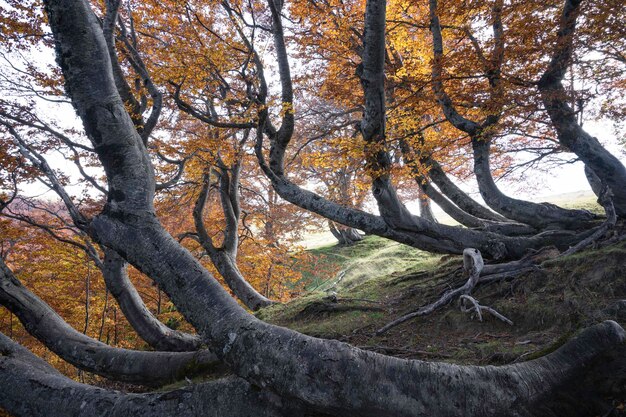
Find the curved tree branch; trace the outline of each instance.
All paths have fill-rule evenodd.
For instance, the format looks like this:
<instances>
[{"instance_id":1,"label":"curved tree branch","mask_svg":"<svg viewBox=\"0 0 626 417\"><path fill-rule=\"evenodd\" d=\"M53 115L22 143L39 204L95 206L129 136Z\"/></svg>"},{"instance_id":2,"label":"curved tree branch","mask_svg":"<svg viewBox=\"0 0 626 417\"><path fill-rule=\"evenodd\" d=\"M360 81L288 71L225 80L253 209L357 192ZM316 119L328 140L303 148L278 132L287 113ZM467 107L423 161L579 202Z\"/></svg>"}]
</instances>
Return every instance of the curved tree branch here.
<instances>
[{"instance_id":1,"label":"curved tree branch","mask_svg":"<svg viewBox=\"0 0 626 417\"><path fill-rule=\"evenodd\" d=\"M202 369L206 370L217 363L216 357L208 351L178 353L138 351L110 347L75 330L39 298L23 287L1 258L0 260L0 303L13 312L20 320L28 332L65 360L83 370L95 373L110 379L148 385L161 385L172 382L197 372Z\"/></svg>"},{"instance_id":2,"label":"curved tree branch","mask_svg":"<svg viewBox=\"0 0 626 417\"><path fill-rule=\"evenodd\" d=\"M116 300L124 315L138 335L156 350L165 351L197 351L203 344L198 336L171 329L156 318L148 309L130 280L127 273L127 264L118 254L111 250L104 248L105 254L101 269L107 288Z\"/></svg>"},{"instance_id":3,"label":"curved tree branch","mask_svg":"<svg viewBox=\"0 0 626 417\"><path fill-rule=\"evenodd\" d=\"M104 211L91 222L91 233L157 282L163 288L180 311L227 365L238 375L258 386L268 388L283 397L299 399L314 410L343 416L402 417L437 414L443 416L458 415L460 408L468 416L499 416L514 410L520 416L560 414L562 405L549 401L569 391L577 395L571 399L575 413L583 414L580 390L568 391L572 386L593 371L605 354L623 350L624 330L613 322L606 322L589 330L549 356L534 361L502 367L466 367L448 364L401 360L363 351L336 341L321 340L261 322L241 308L200 264L165 231L156 218L152 205L154 186L149 159L115 90L111 76L101 72L107 59L102 38L84 0L47 0L46 4L62 67L75 105L99 153L110 180L110 199ZM451 393L463 393L463 405L450 400Z\"/></svg>"},{"instance_id":4,"label":"curved tree branch","mask_svg":"<svg viewBox=\"0 0 626 417\"><path fill-rule=\"evenodd\" d=\"M145 417L158 417L174 415L184 417L285 417L303 414L302 408L297 402L284 400L267 391L261 391L244 380L232 377L196 384L170 391L141 394L133 394L99 388L76 382L60 374L42 360L4 335L0 332L0 405L16 417L48 417L52 416L75 417L91 416L96 417L124 417L128 416Z\"/></svg>"}]
</instances>

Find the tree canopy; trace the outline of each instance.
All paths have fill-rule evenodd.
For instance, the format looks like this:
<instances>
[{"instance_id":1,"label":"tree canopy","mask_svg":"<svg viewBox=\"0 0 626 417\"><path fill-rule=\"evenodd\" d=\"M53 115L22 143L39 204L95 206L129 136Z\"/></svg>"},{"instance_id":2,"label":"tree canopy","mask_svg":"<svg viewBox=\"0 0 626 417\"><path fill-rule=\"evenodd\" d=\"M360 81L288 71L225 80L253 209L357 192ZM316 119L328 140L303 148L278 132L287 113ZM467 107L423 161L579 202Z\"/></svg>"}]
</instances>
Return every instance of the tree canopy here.
<instances>
[{"instance_id":1,"label":"tree canopy","mask_svg":"<svg viewBox=\"0 0 626 417\"><path fill-rule=\"evenodd\" d=\"M501 0L449 1L358 0L178 1L3 0L0 4L0 164L0 301L10 337L0 334L0 406L18 416L73 415L326 415L347 416L558 415L565 400L575 415L599 410L585 401L624 380L624 330L613 321L592 326L551 354L532 361L501 367L474 367L392 358L265 323L249 312L297 297L304 285L302 271L310 256L297 245L308 230L328 227L341 244L353 244L366 232L435 253L462 255L468 281L439 300L385 326L379 333L419 315L427 314L458 298L505 321L509 319L470 297L479 283L515 278L548 257L563 257L587 247L622 240L626 205L626 167L605 147L611 136L596 138L585 129L590 121L601 121L621 134L624 119L625 11L622 1L555 0L512 3ZM500 179L580 161L604 214L523 200L502 190ZM73 367L112 380L156 387L219 366L233 375L162 394L125 394L68 378ZM14 315L41 344L22 347L20 330L13 334ZM429 205L436 204L459 224L454 226L436 222ZM475 181L483 201L477 201L458 185L459 179ZM412 213L410 201L419 201L420 213ZM620 371L607 376L607 364Z\"/></svg>"}]
</instances>

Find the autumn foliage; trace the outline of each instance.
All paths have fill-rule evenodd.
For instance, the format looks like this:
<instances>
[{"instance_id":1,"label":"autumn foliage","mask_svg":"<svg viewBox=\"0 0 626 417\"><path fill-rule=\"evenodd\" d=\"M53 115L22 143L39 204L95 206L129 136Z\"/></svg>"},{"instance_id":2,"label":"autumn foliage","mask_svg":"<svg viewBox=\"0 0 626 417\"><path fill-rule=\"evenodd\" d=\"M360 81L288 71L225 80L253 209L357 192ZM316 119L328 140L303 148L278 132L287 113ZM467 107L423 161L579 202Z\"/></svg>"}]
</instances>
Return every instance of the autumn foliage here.
<instances>
[{"instance_id":1,"label":"autumn foliage","mask_svg":"<svg viewBox=\"0 0 626 417\"><path fill-rule=\"evenodd\" d=\"M289 180L343 206L366 211L374 206L370 193L371 179L382 174L363 155L386 151L391 157L390 176L405 201L418 199L416 177L429 175L428 158L435 158L453 178L471 179L473 163L470 137L447 120L433 88L433 64L441 65L439 80L464 117L479 121L498 114L488 132L493 139L490 165L495 179L529 166L541 169L567 160L535 87L556 45L560 1L503 2L499 0L440 1L437 9L443 33L444 53L439 61L434 57L430 27L432 15L427 1L390 0L387 10L385 65L386 135L384 143L365 143L360 132L364 98L359 75L363 45L364 0L296 0L275 5L282 15L293 84L293 101L286 100L286 89L272 28L272 9L265 3L239 0L205 1L124 1L113 24L111 49L123 87L125 104L150 153L157 178L156 210L166 229L199 259L219 280L219 274L200 243L194 225L193 210L205 180L210 190L202 217L216 246L223 241L228 220L221 201L218 172L236 164L241 167L237 265L242 275L259 293L277 302L288 301L306 289L302 271L315 262L298 244L310 229L328 228L326 220L281 199L258 163L259 154L270 155L269 144L259 142L258 120L287 121L295 125L283 165ZM101 249L76 227L75 220L51 190L55 188L38 164L49 158L52 170L88 219L100 210L106 200L106 181L90 143L73 114L64 89L60 69L51 62L54 53L42 3L7 0L0 7L0 58L2 67L0 109L0 194L4 202L0 228L0 253L25 286L37 294L76 329L114 346L147 349L146 344L136 336L106 289L100 272L83 248L88 241L101 256ZM568 100L580 121L601 120L624 126L624 8L621 0L607 0L583 3L573 61L566 80ZM130 276L151 312L173 329L192 330L158 286L134 268ZM0 331L24 344L72 377L86 378L29 337L16 318L6 309L0 309ZM106 27L108 1L94 1L92 10ZM496 21L503 29L504 43L497 41ZM43 184L46 193L40 193L35 183ZM265 134L277 134L267 124Z\"/></svg>"}]
</instances>

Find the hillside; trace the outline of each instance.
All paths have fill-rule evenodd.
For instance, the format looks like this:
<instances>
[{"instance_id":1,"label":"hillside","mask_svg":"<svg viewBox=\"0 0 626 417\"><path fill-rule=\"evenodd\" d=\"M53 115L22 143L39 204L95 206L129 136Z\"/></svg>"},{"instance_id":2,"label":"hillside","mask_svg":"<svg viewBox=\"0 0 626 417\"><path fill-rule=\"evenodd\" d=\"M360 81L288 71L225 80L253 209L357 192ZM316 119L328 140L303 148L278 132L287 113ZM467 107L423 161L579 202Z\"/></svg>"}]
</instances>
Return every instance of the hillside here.
<instances>
[{"instance_id":1,"label":"hillside","mask_svg":"<svg viewBox=\"0 0 626 417\"><path fill-rule=\"evenodd\" d=\"M479 287L472 294L484 305L491 306L514 322L513 327L486 315L482 323L460 309L456 301L427 316L414 319L399 326L380 336L374 335L375 331L390 321L438 299L445 290L462 285L467 280L462 271L462 259L457 256L436 256L370 235L359 244L349 247L330 246L311 250L320 259L307 294L287 304L271 306L256 314L264 320L318 337L344 341L362 348L405 358L434 359L466 364L505 364L531 359L552 351L581 328L609 318L626 325L626 306L622 299L626 299L626 277L623 273L626 262L626 242L596 250L589 250L563 259L544 262L537 270L512 280ZM335 272L323 279L327 271Z\"/></svg>"}]
</instances>

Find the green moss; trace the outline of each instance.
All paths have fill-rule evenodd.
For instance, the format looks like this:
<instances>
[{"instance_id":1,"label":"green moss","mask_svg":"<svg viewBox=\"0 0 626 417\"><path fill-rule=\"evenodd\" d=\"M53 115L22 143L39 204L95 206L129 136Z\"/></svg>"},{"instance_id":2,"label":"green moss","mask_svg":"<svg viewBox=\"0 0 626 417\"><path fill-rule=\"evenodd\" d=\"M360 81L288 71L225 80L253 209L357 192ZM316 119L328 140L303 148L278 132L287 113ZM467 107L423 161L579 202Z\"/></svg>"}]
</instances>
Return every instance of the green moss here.
<instances>
[{"instance_id":1,"label":"green moss","mask_svg":"<svg viewBox=\"0 0 626 417\"><path fill-rule=\"evenodd\" d=\"M576 331L570 330L559 337L550 345L540 350L531 353L525 356L525 360L530 360L537 359L541 357L545 356L555 351L563 345L573 337L576 333Z\"/></svg>"}]
</instances>

